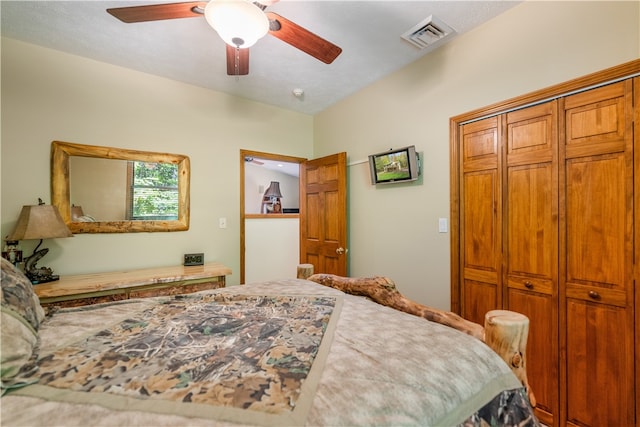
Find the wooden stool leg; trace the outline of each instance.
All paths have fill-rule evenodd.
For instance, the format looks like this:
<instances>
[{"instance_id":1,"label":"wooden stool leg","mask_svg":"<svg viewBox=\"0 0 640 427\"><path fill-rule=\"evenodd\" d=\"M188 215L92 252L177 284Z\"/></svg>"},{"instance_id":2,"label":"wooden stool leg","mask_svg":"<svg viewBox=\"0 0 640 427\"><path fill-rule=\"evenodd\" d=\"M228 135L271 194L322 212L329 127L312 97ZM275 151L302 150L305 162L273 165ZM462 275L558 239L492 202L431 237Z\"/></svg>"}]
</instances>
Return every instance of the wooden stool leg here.
<instances>
[{"instance_id":1,"label":"wooden stool leg","mask_svg":"<svg viewBox=\"0 0 640 427\"><path fill-rule=\"evenodd\" d=\"M306 279L312 275L314 274L314 268L313 264L301 264L297 266L297 278L300 279Z\"/></svg>"},{"instance_id":2,"label":"wooden stool leg","mask_svg":"<svg viewBox=\"0 0 640 427\"><path fill-rule=\"evenodd\" d=\"M506 310L491 310L485 316L485 343L501 356L525 387L532 407L536 406L535 396L529 385L526 370L526 349L529 327L529 319L523 314Z\"/></svg>"}]
</instances>

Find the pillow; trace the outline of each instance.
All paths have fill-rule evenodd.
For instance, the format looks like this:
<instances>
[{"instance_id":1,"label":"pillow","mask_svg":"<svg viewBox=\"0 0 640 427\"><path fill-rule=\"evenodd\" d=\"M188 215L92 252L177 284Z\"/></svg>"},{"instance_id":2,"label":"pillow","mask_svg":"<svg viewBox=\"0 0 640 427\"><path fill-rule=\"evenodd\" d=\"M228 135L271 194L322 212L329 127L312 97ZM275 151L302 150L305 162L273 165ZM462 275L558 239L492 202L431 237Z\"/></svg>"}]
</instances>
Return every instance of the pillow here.
<instances>
[{"instance_id":1,"label":"pillow","mask_svg":"<svg viewBox=\"0 0 640 427\"><path fill-rule=\"evenodd\" d=\"M1 327L0 367L3 389L6 381L14 377L24 365L28 363L33 354L38 342L37 332L45 314L33 289L31 282L14 266L7 260L2 257L1 272Z\"/></svg>"}]
</instances>

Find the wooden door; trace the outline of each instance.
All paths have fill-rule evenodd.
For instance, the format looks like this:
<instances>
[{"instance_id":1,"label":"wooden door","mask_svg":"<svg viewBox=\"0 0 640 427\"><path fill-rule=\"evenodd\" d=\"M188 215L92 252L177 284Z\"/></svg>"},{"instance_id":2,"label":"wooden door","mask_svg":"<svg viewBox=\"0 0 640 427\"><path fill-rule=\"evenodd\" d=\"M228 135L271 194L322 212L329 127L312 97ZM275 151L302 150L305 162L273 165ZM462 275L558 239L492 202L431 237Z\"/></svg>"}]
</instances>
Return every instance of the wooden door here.
<instances>
[{"instance_id":1,"label":"wooden door","mask_svg":"<svg viewBox=\"0 0 640 427\"><path fill-rule=\"evenodd\" d=\"M301 164L300 181L300 262L313 264L315 273L335 274L342 276L347 276L347 229L346 214L347 198L346 173L346 152L308 161Z\"/></svg>"},{"instance_id":2,"label":"wooden door","mask_svg":"<svg viewBox=\"0 0 640 427\"><path fill-rule=\"evenodd\" d=\"M561 346L566 349L561 366L561 379L566 380L561 413L568 426L612 426L635 425L634 370L633 244L633 172L632 81L628 80L568 97L564 101L564 144L561 153L564 166L562 179L565 204L560 228L564 228L561 246L561 306L566 309L565 319L561 318Z\"/></svg>"},{"instance_id":3,"label":"wooden door","mask_svg":"<svg viewBox=\"0 0 640 427\"><path fill-rule=\"evenodd\" d=\"M461 243L460 247L462 288L461 297L461 313L464 318L483 325L486 312L501 307L502 299L499 291L501 279L501 215L502 204L501 189L500 150L499 131L500 117L494 117L461 126L461 157L463 174L460 192L462 201L460 211Z\"/></svg>"},{"instance_id":4,"label":"wooden door","mask_svg":"<svg viewBox=\"0 0 640 427\"><path fill-rule=\"evenodd\" d=\"M633 142L634 160L634 230L635 276L634 280L635 288L635 299L634 308L636 319L635 341L636 345L635 350L636 382L635 390L636 404L636 423L640 423L640 326L640 286L640 227L639 223L640 209L640 77L633 78L634 107L634 138Z\"/></svg>"},{"instance_id":5,"label":"wooden door","mask_svg":"<svg viewBox=\"0 0 640 427\"><path fill-rule=\"evenodd\" d=\"M530 319L529 334L527 348L527 369L529 381L537 401L537 414L541 421L548 425L554 425L553 416L558 414L558 198L558 101L553 101L511 112L506 115L506 134L504 140L506 155L506 181L504 247L506 296L504 305L506 309L522 313Z\"/></svg>"}]
</instances>

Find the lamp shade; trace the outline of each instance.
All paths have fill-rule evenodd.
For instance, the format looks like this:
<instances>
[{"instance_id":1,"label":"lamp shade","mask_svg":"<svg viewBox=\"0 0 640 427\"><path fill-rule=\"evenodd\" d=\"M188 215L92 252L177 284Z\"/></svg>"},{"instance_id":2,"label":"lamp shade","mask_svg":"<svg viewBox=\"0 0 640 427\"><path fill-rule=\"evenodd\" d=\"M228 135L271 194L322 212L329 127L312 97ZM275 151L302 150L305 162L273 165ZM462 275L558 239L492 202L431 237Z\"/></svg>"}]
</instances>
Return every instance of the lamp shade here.
<instances>
[{"instance_id":1,"label":"lamp shade","mask_svg":"<svg viewBox=\"0 0 640 427\"><path fill-rule=\"evenodd\" d=\"M281 198L283 197L280 191L279 182L273 181L272 180L264 195L264 197L268 197Z\"/></svg>"},{"instance_id":2,"label":"lamp shade","mask_svg":"<svg viewBox=\"0 0 640 427\"><path fill-rule=\"evenodd\" d=\"M8 240L22 240L73 237L73 235L62 219L62 218L56 206L42 204L30 206L23 206L15 228L13 232L8 238Z\"/></svg>"},{"instance_id":3,"label":"lamp shade","mask_svg":"<svg viewBox=\"0 0 640 427\"><path fill-rule=\"evenodd\" d=\"M240 48L248 48L254 44L269 31L269 20L261 9L255 5L245 0L212 0L206 5L204 14L207 21L216 31L223 40L229 45Z\"/></svg>"}]
</instances>

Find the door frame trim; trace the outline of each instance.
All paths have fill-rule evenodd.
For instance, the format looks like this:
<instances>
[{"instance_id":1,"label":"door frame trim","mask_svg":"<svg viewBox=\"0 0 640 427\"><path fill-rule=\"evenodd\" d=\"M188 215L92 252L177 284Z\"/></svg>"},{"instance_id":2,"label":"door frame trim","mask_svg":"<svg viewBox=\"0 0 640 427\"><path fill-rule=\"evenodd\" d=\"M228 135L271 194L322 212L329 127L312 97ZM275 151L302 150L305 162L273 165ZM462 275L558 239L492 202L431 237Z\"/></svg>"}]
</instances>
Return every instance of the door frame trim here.
<instances>
[{"instance_id":1,"label":"door frame trim","mask_svg":"<svg viewBox=\"0 0 640 427\"><path fill-rule=\"evenodd\" d=\"M306 158L270 153L256 151L243 149L240 149L240 155L239 159L240 163L240 284L245 284L245 248L245 221L247 216L250 216L245 213L245 157L251 157L270 160L301 164L307 161ZM288 216L298 216L295 214L282 214ZM251 215L255 217L257 215ZM280 218L282 215L278 215Z\"/></svg>"}]
</instances>

